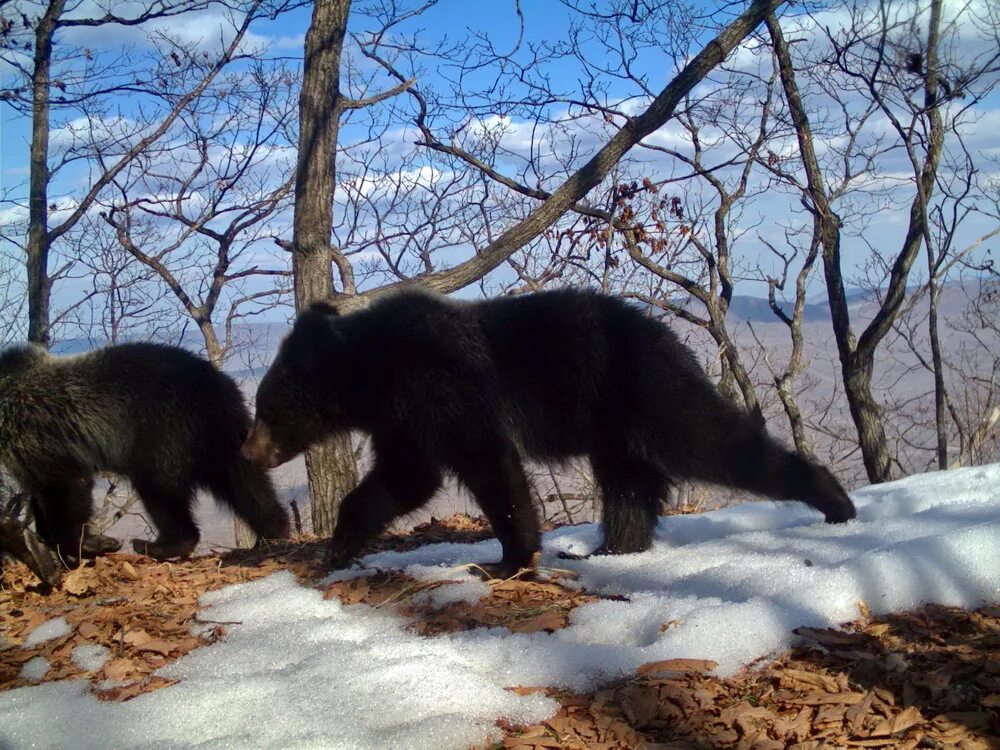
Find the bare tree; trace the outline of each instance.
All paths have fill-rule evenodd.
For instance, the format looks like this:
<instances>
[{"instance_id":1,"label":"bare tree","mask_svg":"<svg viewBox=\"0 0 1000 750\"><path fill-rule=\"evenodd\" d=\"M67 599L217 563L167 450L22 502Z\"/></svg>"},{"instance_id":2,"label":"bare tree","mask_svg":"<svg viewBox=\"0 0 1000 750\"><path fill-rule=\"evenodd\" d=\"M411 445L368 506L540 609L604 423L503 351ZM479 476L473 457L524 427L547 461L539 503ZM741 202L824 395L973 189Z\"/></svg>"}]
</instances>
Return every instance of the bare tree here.
<instances>
[{"instance_id":1,"label":"bare tree","mask_svg":"<svg viewBox=\"0 0 1000 750\"><path fill-rule=\"evenodd\" d=\"M0 56L22 79L2 95L5 103L31 115L32 125L27 233L24 246L27 272L28 314L28 339L47 345L51 342L50 301L53 281L49 274L49 259L54 243L78 223L106 187L139 155L163 136L184 109L200 96L225 67L240 57L245 36L252 22L288 6L268 6L257 0L227 6L207 0L166 0L132 8L125 14L117 12L114 2L99 3L94 16L80 16L63 0L40 3L24 2L17 6L18 16L0 18ZM141 27L186 13L204 10L211 6L226 10L233 31L221 49L189 57L162 31L143 65L126 51L112 53L76 47L62 39L70 31L103 26ZM94 168L94 176L81 194L72 196L64 207L50 197L53 181L64 167L84 159ZM54 161L50 142L54 109L78 115L83 125L63 120L69 142ZM131 95L149 104L148 112L142 107L111 113L105 104L111 95ZM50 227L50 216L62 208L64 215Z\"/></svg>"},{"instance_id":2,"label":"bare tree","mask_svg":"<svg viewBox=\"0 0 1000 750\"><path fill-rule=\"evenodd\" d=\"M233 323L242 317L266 310L281 302L287 290L284 281L290 274L282 254L270 240L280 230L274 220L290 203L292 185L287 140L294 113L292 94L296 78L281 66L266 68L258 62L245 72L226 76L178 115L177 130L163 149L149 148L114 178L113 184L98 200L101 218L111 227L118 242L127 254L159 279L200 333L209 361L221 368L230 357L234 342Z\"/></svg>"},{"instance_id":3,"label":"bare tree","mask_svg":"<svg viewBox=\"0 0 1000 750\"><path fill-rule=\"evenodd\" d=\"M864 123L875 111L888 122L915 175L914 191L909 202L909 224L898 250L884 261L884 282L875 315L858 337L853 332L844 281L841 253L842 220L835 209L816 151L814 131L800 89L793 55L775 16L768 17L768 28L777 57L791 120L795 128L806 179L801 185L805 205L819 223L824 273L846 394L869 479L874 483L891 479L893 472L882 414L871 388L876 351L891 329L905 299L910 272L928 233L927 213L945 140L945 125L940 111L945 102L959 92L949 84L947 93L939 84L947 65L940 60L941 3L933 0L923 34L915 33L924 14L918 7L883 1L874 6L851 5L849 25L840 30L829 30L826 40L831 50L827 58L809 63L812 76L825 75L824 90L829 97L835 89L841 94L833 98L848 112L842 93L847 90L863 102L847 128L850 146L857 144ZM996 53L974 61L962 78L965 91L995 65ZM910 54L919 55L922 68L915 72ZM918 86L910 83L915 74Z\"/></svg>"}]
</instances>

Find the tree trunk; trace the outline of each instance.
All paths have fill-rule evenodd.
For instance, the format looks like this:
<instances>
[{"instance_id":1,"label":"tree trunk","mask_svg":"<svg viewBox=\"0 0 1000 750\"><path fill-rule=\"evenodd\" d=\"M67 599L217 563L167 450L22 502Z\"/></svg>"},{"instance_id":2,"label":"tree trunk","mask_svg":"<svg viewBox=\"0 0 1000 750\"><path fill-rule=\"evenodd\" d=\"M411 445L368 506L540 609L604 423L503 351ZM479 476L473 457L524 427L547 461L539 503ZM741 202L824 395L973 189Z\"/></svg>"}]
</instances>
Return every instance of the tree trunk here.
<instances>
[{"instance_id":1,"label":"tree trunk","mask_svg":"<svg viewBox=\"0 0 1000 750\"><path fill-rule=\"evenodd\" d=\"M901 282L903 291L913 257L905 250L898 257L893 270L889 294L871 325L865 330L860 347L853 333L843 280L840 249L840 218L830 205L814 147L810 123L798 89L791 57L777 18L772 14L765 18L778 62L782 84L799 144L808 187L809 208L819 226L824 272L835 340L837 344L846 396L856 430L866 472L872 484L892 480L891 464L882 416L871 392L874 351L887 330L882 327L895 318L902 298L895 299Z\"/></svg>"},{"instance_id":2,"label":"tree trunk","mask_svg":"<svg viewBox=\"0 0 1000 750\"><path fill-rule=\"evenodd\" d=\"M929 269L929 317L928 321L935 387L935 422L937 437L938 467L942 470L949 469L947 425L947 399L938 329L938 306L940 291L928 223L930 191L933 187L933 179L936 175L936 166L943 140L943 123L938 107L938 54L939 32L943 0L933 0L928 30L927 59L927 74L925 80L925 104L930 107L931 137L928 147L928 157L917 196L921 203L921 217ZM928 165L933 165L932 180L925 180Z\"/></svg>"},{"instance_id":3,"label":"tree trunk","mask_svg":"<svg viewBox=\"0 0 1000 750\"><path fill-rule=\"evenodd\" d=\"M863 461L869 481L874 484L887 481L891 481L893 477L891 459L886 438L882 413L872 394L871 386L873 371L873 361L869 358L865 359L854 355L850 366L844 371L844 380L845 392L861 448Z\"/></svg>"},{"instance_id":4,"label":"tree trunk","mask_svg":"<svg viewBox=\"0 0 1000 750\"><path fill-rule=\"evenodd\" d=\"M50 72L53 37L57 22L64 9L64 0L52 0L38 23L35 36L34 65L32 77L32 134L30 151L29 216L26 251L26 267L28 286L28 309L29 315L28 340L48 347L50 341L50 314L49 309L51 284L47 271L51 239L48 232L49 134L49 116Z\"/></svg>"},{"instance_id":5,"label":"tree trunk","mask_svg":"<svg viewBox=\"0 0 1000 750\"><path fill-rule=\"evenodd\" d=\"M928 322L934 380L935 406L935 421L937 445L938 468L945 471L949 468L947 422L947 394L944 379L944 367L940 343L938 325L938 306L940 290L932 267L929 282L929 313ZM930 258L930 248L927 254Z\"/></svg>"},{"instance_id":6,"label":"tree trunk","mask_svg":"<svg viewBox=\"0 0 1000 750\"><path fill-rule=\"evenodd\" d=\"M351 0L317 0L306 39L302 89L300 96L300 128L295 190L293 267L296 307L300 312L316 301L328 299L333 291L331 241L336 167L335 163L340 113L340 60ZM331 535L341 499L357 484L357 470L348 436L339 436L309 449L306 458L314 534Z\"/></svg>"}]
</instances>

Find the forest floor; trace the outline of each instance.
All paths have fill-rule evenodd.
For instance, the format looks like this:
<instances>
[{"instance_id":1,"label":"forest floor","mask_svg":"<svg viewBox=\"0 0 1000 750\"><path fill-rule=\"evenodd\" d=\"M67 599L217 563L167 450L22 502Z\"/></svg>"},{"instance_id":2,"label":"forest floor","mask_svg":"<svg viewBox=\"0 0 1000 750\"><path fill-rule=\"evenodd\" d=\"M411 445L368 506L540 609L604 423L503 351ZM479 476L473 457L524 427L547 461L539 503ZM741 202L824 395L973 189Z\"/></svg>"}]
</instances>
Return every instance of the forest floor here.
<instances>
[{"instance_id":1,"label":"forest floor","mask_svg":"<svg viewBox=\"0 0 1000 750\"><path fill-rule=\"evenodd\" d=\"M741 748L762 750L828 748L1000 748L1000 604L973 610L929 605L916 610L872 618L862 607L861 618L834 629L798 629L801 645L774 658L760 661L725 679L711 675L714 662L685 658L646 664L635 675L586 695L536 686L510 686L515 693L542 691L561 704L556 714L540 724L521 727L498 721L497 741L489 748ZM311 586L324 577L324 541L302 538L261 551L236 551L168 564L124 553L105 556L67 573L60 589L45 592L23 565L7 564L0 585L0 690L72 678L87 679L99 699L119 702L172 684L155 673L160 667L224 635L230 623L199 620L198 597L206 591L287 570ZM483 627L504 627L519 634L564 628L573 609L597 598L577 587L563 586L557 576L544 581L489 581L491 592L477 602L455 601L440 607L422 593L449 581L418 581L397 570L322 586L326 597L393 610L409 620L412 631L428 636ZM405 550L436 542L474 542L492 536L484 521L459 515L384 537L378 545L381 550ZM62 617L69 626L65 634L26 647L29 634L43 623ZM111 654L98 669L72 653L78 645L104 646ZM24 665L39 656L48 660L48 670L39 680L21 677Z\"/></svg>"}]
</instances>

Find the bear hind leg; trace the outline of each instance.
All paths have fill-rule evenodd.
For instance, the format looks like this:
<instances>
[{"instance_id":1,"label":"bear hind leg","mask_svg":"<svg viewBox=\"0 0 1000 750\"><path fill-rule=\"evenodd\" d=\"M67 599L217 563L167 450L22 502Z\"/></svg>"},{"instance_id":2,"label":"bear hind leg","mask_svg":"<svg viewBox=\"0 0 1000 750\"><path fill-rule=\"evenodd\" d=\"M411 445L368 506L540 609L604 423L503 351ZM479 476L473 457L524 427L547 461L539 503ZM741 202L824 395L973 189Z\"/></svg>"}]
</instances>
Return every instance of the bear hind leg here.
<instances>
[{"instance_id":1,"label":"bear hind leg","mask_svg":"<svg viewBox=\"0 0 1000 750\"><path fill-rule=\"evenodd\" d=\"M193 552L200 538L200 534L192 513L193 489L170 489L153 482L136 481L134 485L157 532L157 537L155 542L137 538L132 540L133 549L139 554L143 554L158 560L187 557Z\"/></svg>"},{"instance_id":2,"label":"bear hind leg","mask_svg":"<svg viewBox=\"0 0 1000 750\"><path fill-rule=\"evenodd\" d=\"M594 554L625 554L642 552L651 548L658 514L659 503L666 496L670 483L665 473L650 462L638 458L595 455L592 460L595 476L602 492L603 503L602 522L604 541Z\"/></svg>"}]
</instances>

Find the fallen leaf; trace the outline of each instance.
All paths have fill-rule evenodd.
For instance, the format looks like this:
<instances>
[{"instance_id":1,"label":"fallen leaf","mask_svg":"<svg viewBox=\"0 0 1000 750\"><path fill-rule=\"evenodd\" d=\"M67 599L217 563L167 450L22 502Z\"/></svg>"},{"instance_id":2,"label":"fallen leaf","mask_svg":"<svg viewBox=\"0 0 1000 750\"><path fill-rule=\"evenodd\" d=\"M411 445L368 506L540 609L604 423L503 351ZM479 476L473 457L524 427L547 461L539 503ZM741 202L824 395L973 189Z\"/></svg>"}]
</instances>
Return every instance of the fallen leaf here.
<instances>
[{"instance_id":1,"label":"fallen leaf","mask_svg":"<svg viewBox=\"0 0 1000 750\"><path fill-rule=\"evenodd\" d=\"M794 687L800 687L803 685L810 687L819 688L832 693L839 692L836 681L832 678L821 674L795 669L786 669L781 674L781 681L782 685Z\"/></svg>"},{"instance_id":2,"label":"fallen leaf","mask_svg":"<svg viewBox=\"0 0 1000 750\"><path fill-rule=\"evenodd\" d=\"M853 705L861 702L865 698L865 694L856 692L843 692L835 693L813 692L792 701L794 703L804 705L815 705L834 704Z\"/></svg>"},{"instance_id":3,"label":"fallen leaf","mask_svg":"<svg viewBox=\"0 0 1000 750\"><path fill-rule=\"evenodd\" d=\"M64 576L63 580L62 587L66 592L75 596L82 596L93 590L97 587L98 583L97 577L94 569L81 566L71 571Z\"/></svg>"},{"instance_id":4,"label":"fallen leaf","mask_svg":"<svg viewBox=\"0 0 1000 750\"><path fill-rule=\"evenodd\" d=\"M177 680L173 680L153 675L145 680L131 683L127 685L114 687L94 692L100 700L116 702L123 702L142 694L175 684Z\"/></svg>"},{"instance_id":5,"label":"fallen leaf","mask_svg":"<svg viewBox=\"0 0 1000 750\"><path fill-rule=\"evenodd\" d=\"M139 580L140 576L133 565L128 561L126 560L121 563L121 570L124 577L134 581Z\"/></svg>"},{"instance_id":6,"label":"fallen leaf","mask_svg":"<svg viewBox=\"0 0 1000 750\"><path fill-rule=\"evenodd\" d=\"M510 631L514 633L530 633L542 631L550 631L557 630L563 627L566 619L564 613L557 609L551 609L547 611L526 619L511 623L507 626Z\"/></svg>"},{"instance_id":7,"label":"fallen leaf","mask_svg":"<svg viewBox=\"0 0 1000 750\"><path fill-rule=\"evenodd\" d=\"M863 724L865 716L870 712L874 697L873 691L868 691L861 700L850 707L845 714L845 718L848 722L852 731L857 734Z\"/></svg>"},{"instance_id":8,"label":"fallen leaf","mask_svg":"<svg viewBox=\"0 0 1000 750\"><path fill-rule=\"evenodd\" d=\"M107 679L116 680L123 680L137 670L135 663L131 660L127 658L116 658L104 666L104 674Z\"/></svg>"},{"instance_id":9,"label":"fallen leaf","mask_svg":"<svg viewBox=\"0 0 1000 750\"><path fill-rule=\"evenodd\" d=\"M910 706L901 712L884 720L878 724L872 732L872 737L884 737L894 735L904 731L915 725L924 721L924 717L916 707Z\"/></svg>"},{"instance_id":10,"label":"fallen leaf","mask_svg":"<svg viewBox=\"0 0 1000 750\"><path fill-rule=\"evenodd\" d=\"M872 616L872 612L870 607L863 601L858 601L857 606L863 620L870 620Z\"/></svg>"},{"instance_id":11,"label":"fallen leaf","mask_svg":"<svg viewBox=\"0 0 1000 750\"><path fill-rule=\"evenodd\" d=\"M514 686L505 688L508 691L520 695L530 695L539 692L543 692L548 689L544 687L520 686Z\"/></svg>"},{"instance_id":12,"label":"fallen leaf","mask_svg":"<svg viewBox=\"0 0 1000 750\"><path fill-rule=\"evenodd\" d=\"M659 691L653 687L634 685L625 689L621 703L622 709L631 724L638 728L643 728L656 718L659 704Z\"/></svg>"},{"instance_id":13,"label":"fallen leaf","mask_svg":"<svg viewBox=\"0 0 1000 750\"><path fill-rule=\"evenodd\" d=\"M144 630L142 629L134 629L136 630L131 630L124 635L123 642L136 648L140 648L144 644L153 638Z\"/></svg>"},{"instance_id":14,"label":"fallen leaf","mask_svg":"<svg viewBox=\"0 0 1000 750\"><path fill-rule=\"evenodd\" d=\"M641 676L667 672L687 672L706 673L715 669L719 665L715 661L699 659L675 658L645 663L637 669L637 674Z\"/></svg>"},{"instance_id":15,"label":"fallen leaf","mask_svg":"<svg viewBox=\"0 0 1000 750\"><path fill-rule=\"evenodd\" d=\"M94 623L87 621L80 623L77 629L79 635L87 640L95 637L102 631Z\"/></svg>"},{"instance_id":16,"label":"fallen leaf","mask_svg":"<svg viewBox=\"0 0 1000 750\"><path fill-rule=\"evenodd\" d=\"M857 645L864 640L863 636L855 633L848 633L826 628L817 628L801 627L793 630L794 633L802 637L829 647Z\"/></svg>"}]
</instances>

